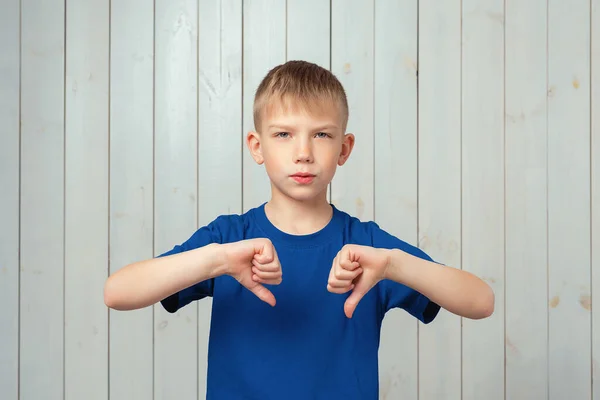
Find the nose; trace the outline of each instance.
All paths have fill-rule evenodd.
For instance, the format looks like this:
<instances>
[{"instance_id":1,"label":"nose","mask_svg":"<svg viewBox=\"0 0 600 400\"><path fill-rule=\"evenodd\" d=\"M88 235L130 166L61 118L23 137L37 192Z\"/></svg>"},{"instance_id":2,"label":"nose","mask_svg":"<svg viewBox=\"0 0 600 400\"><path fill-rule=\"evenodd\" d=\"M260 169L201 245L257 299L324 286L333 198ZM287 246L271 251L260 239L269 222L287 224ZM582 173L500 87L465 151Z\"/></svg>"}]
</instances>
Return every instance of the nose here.
<instances>
[{"instance_id":1,"label":"nose","mask_svg":"<svg viewBox=\"0 0 600 400\"><path fill-rule=\"evenodd\" d=\"M295 160L296 163L309 163L313 162L313 154L311 146L310 141L306 139L300 140L296 149Z\"/></svg>"}]
</instances>

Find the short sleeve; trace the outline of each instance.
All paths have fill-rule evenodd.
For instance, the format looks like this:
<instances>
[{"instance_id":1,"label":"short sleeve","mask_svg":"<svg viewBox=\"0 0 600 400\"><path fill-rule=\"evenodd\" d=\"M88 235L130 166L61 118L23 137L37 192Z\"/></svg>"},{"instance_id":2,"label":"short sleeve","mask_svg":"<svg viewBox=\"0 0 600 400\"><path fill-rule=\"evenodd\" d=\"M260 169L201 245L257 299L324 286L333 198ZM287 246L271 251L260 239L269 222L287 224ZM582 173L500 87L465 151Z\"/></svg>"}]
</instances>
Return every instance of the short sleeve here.
<instances>
[{"instance_id":1,"label":"short sleeve","mask_svg":"<svg viewBox=\"0 0 600 400\"><path fill-rule=\"evenodd\" d=\"M425 296L411 288L396 282L389 280L384 280L379 283L381 305L384 314L392 308L401 308L425 324L432 322L440 311L440 306L435 303ZM401 240L383 230L376 224L372 222L372 233L373 247L380 248L395 249L399 249L417 257L430 261L434 261L424 251Z\"/></svg>"},{"instance_id":2,"label":"short sleeve","mask_svg":"<svg viewBox=\"0 0 600 400\"><path fill-rule=\"evenodd\" d=\"M196 284L171 295L161 301L161 304L167 312L174 313L186 305L194 301L213 296L214 279L210 279ZM172 249L161 254L157 257L162 257L180 253L205 246L212 243L222 243L219 225L223 223L223 217L219 218L207 225L200 228L190 237L184 242L173 247Z\"/></svg>"}]
</instances>

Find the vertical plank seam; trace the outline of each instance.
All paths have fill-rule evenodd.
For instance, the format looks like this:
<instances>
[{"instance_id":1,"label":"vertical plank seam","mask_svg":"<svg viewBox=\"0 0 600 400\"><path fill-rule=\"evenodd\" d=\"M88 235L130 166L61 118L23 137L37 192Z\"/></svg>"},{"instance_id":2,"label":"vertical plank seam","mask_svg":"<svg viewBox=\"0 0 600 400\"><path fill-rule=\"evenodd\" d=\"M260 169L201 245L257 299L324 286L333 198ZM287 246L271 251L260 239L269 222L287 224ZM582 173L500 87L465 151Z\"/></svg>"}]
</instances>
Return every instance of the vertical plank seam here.
<instances>
[{"instance_id":1,"label":"vertical plank seam","mask_svg":"<svg viewBox=\"0 0 600 400\"><path fill-rule=\"evenodd\" d=\"M240 36L241 44L241 67L240 71L241 77L241 94L240 98L241 110L240 122L241 128L240 153L241 165L241 176L240 183L241 187L240 212L244 212L244 112L245 114L244 106L245 66L244 60L245 48L244 31L245 27L244 20L245 22L244 0L238 0L241 4L241 38Z\"/></svg>"},{"instance_id":2,"label":"vertical plank seam","mask_svg":"<svg viewBox=\"0 0 600 400\"><path fill-rule=\"evenodd\" d=\"M332 57L333 47L332 40L331 38L333 34L333 20L331 15L332 5L333 0L329 0L329 65L328 67L329 71L333 71L332 61ZM327 190L329 194L329 203L333 205L333 193L331 189L331 182L329 182L329 186ZM345 133L347 132L342 132Z\"/></svg>"},{"instance_id":3,"label":"vertical plank seam","mask_svg":"<svg viewBox=\"0 0 600 400\"><path fill-rule=\"evenodd\" d=\"M372 66L371 77L372 80L370 85L372 94L371 96L372 102L371 106L372 110L372 133L371 131L372 139L372 168L373 166L371 183L372 187L372 218L374 222L376 219L375 194L376 188L375 184L376 178L376 166L375 157L376 149L375 140L376 142L375 129L376 122L375 113L375 92L374 94L376 59L375 36L376 32L375 9L375 4L376 0L373 0L372 5L372 44L371 42L372 49L371 68Z\"/></svg>"},{"instance_id":4,"label":"vertical plank seam","mask_svg":"<svg viewBox=\"0 0 600 400\"><path fill-rule=\"evenodd\" d=\"M503 164L503 246L503 331L503 341L502 345L503 351L503 398L506 400L507 393L507 379L506 375L507 371L506 335L506 286L507 282L506 265L507 246L506 223L506 186L507 188L506 179L506 93L506 25L507 19L506 4L506 0L503 0L503 18L504 22L503 27L503 110L502 114L503 134L503 152L502 156Z\"/></svg>"},{"instance_id":5,"label":"vertical plank seam","mask_svg":"<svg viewBox=\"0 0 600 400\"><path fill-rule=\"evenodd\" d=\"M201 1L199 0L195 2L197 7L196 12L196 71L195 75L196 79L196 133L195 137L196 155L195 177L196 191L196 229L199 229L200 221L200 209L201 205L199 199L200 192L199 187L199 178L200 174L199 170L200 140L200 92L199 88L200 60L200 6ZM200 319L200 305L196 304L196 399L200 400L200 352L199 341L200 337L199 333Z\"/></svg>"},{"instance_id":6,"label":"vertical plank seam","mask_svg":"<svg viewBox=\"0 0 600 400\"><path fill-rule=\"evenodd\" d=\"M420 0L415 0L416 4L416 61L417 65L416 76L416 113L415 117L416 121L416 186L416 245L420 248L420 216L420 203L419 199L420 179L419 173L420 157L419 145L420 131L420 87L419 83L420 57ZM417 329L416 333L417 347L417 359L416 372L417 380L416 384L417 394L417 400L420 398L420 326L417 320L415 321Z\"/></svg>"},{"instance_id":7,"label":"vertical plank seam","mask_svg":"<svg viewBox=\"0 0 600 400\"><path fill-rule=\"evenodd\" d=\"M285 26L285 43L284 60L288 62L288 42L289 38L288 31L288 0L285 0L284 24Z\"/></svg>"},{"instance_id":8,"label":"vertical plank seam","mask_svg":"<svg viewBox=\"0 0 600 400\"><path fill-rule=\"evenodd\" d=\"M21 227L22 213L22 48L23 44L22 37L22 27L23 23L22 14L22 0L19 0L19 94L18 105L19 121L18 119L19 135L18 143L19 149L19 153L18 192L18 247L17 256L18 260L17 265L17 276L18 286L17 290L18 294L17 315L18 324L17 329L17 395L20 400L21 396L21 310L21 267L22 231Z\"/></svg>"},{"instance_id":9,"label":"vertical plank seam","mask_svg":"<svg viewBox=\"0 0 600 400\"><path fill-rule=\"evenodd\" d=\"M155 208L156 198L156 167L155 162L156 154L156 119L155 115L156 103L156 0L153 0L152 4L153 8L152 23L152 108L151 116L152 120L152 201L152 227L151 244L152 251L151 258L155 253L155 234L156 212ZM155 379L156 361L155 363L156 354L155 350L156 346L155 335L155 305L151 305L151 314L152 354L152 371L151 375L152 381L152 399L155 399L156 384Z\"/></svg>"},{"instance_id":10,"label":"vertical plank seam","mask_svg":"<svg viewBox=\"0 0 600 400\"><path fill-rule=\"evenodd\" d=\"M219 52L219 71L218 69L219 77L219 91L223 90L222 89L223 75L223 31L222 26L223 28L223 13L222 11L223 5L222 1L219 1L219 8L218 6L219 14L219 44L218 48ZM199 0L196 2L199 3Z\"/></svg>"},{"instance_id":11,"label":"vertical plank seam","mask_svg":"<svg viewBox=\"0 0 600 400\"><path fill-rule=\"evenodd\" d=\"M592 6L593 0L589 0L589 63L589 141L590 194L589 227L590 239L590 288L589 292L590 298L590 304L593 304L593 253L593 177L593 143L592 136L594 119L593 118L593 75L592 71L593 63L593 40L594 36L593 23L593 10ZM594 322L593 305L590 311L590 391L592 398L594 394L594 370L593 366L594 344Z\"/></svg>"},{"instance_id":12,"label":"vertical plank seam","mask_svg":"<svg viewBox=\"0 0 600 400\"><path fill-rule=\"evenodd\" d=\"M459 193L460 199L459 203L460 211L460 218L459 222L460 228L460 269L463 270L464 252L463 223L463 140L463 0L460 0L460 10L459 14L460 22L459 40L460 46L460 86L459 91L460 117L460 137L459 156L460 172ZM464 374L463 351L463 317L459 317L460 341L460 398L463 399L463 386Z\"/></svg>"},{"instance_id":13,"label":"vertical plank seam","mask_svg":"<svg viewBox=\"0 0 600 400\"><path fill-rule=\"evenodd\" d=\"M333 64L332 66L333 58L333 4L333 0L329 0L329 70L333 72ZM329 192L329 202L333 205L333 189L332 191L333 182L330 182L328 190Z\"/></svg>"},{"instance_id":14,"label":"vertical plank seam","mask_svg":"<svg viewBox=\"0 0 600 400\"><path fill-rule=\"evenodd\" d=\"M549 284L550 286L549 265L550 261L549 256L549 233L550 229L549 222L549 178L548 174L549 164L548 154L549 150L549 132L548 128L549 118L549 101L548 97L549 83L549 24L550 0L546 0L546 22L545 26L546 34L546 86L545 97L546 109L545 138L546 142L545 157L545 175L546 183L545 187L546 195L546 266L546 310L547 314L546 319L546 358L547 362L546 367L546 389L548 397L550 398L550 331L550 310L548 306L550 297Z\"/></svg>"},{"instance_id":15,"label":"vertical plank seam","mask_svg":"<svg viewBox=\"0 0 600 400\"><path fill-rule=\"evenodd\" d=\"M66 118L67 114L66 107L66 94L67 74L66 70L67 58L67 0L63 0L63 5L63 84L63 90L62 94L63 98L63 118L62 122L63 134L63 176L62 187L63 191L62 214L63 219L62 245L62 275L63 280L62 287L62 314L63 319L62 324L62 396L66 397L66 349L65 345L66 339L66 303L65 299L66 293L66 229L66 174L67 176L66 162L67 158L66 153L66 143L67 139L66 130Z\"/></svg>"},{"instance_id":16,"label":"vertical plank seam","mask_svg":"<svg viewBox=\"0 0 600 400\"><path fill-rule=\"evenodd\" d=\"M112 0L108 0L108 5L109 9L108 14L108 22L109 26L108 31L108 101L108 162L107 196L108 210L107 220L108 230L107 253L107 279L110 275L111 265L111 254L110 250L111 240L111 182L111 112L111 88L112 42ZM107 307L106 311L107 315L107 394L108 400L111 398L111 356L111 350L110 319L111 313L109 308Z\"/></svg>"}]
</instances>

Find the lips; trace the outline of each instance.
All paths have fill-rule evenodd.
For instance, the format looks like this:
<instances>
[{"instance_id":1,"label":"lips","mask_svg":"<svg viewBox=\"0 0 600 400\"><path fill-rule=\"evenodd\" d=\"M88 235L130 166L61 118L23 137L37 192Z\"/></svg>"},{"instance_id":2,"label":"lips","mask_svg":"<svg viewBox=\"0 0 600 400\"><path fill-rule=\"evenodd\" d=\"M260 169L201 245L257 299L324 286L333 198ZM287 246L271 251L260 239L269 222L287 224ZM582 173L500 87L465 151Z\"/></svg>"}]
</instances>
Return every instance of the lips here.
<instances>
[{"instance_id":1,"label":"lips","mask_svg":"<svg viewBox=\"0 0 600 400\"><path fill-rule=\"evenodd\" d=\"M292 175L291 174L291 178L295 180L297 183L306 184L310 183L314 178L316 176L313 174L303 172L299 172Z\"/></svg>"}]
</instances>

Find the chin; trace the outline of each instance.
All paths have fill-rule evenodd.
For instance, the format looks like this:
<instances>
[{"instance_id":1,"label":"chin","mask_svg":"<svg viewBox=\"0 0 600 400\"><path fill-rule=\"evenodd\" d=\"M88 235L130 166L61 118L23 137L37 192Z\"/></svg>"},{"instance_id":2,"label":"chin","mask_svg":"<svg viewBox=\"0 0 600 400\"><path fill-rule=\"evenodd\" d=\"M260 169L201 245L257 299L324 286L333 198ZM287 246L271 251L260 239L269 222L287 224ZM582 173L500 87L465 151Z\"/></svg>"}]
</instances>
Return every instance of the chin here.
<instances>
[{"instance_id":1,"label":"chin","mask_svg":"<svg viewBox=\"0 0 600 400\"><path fill-rule=\"evenodd\" d=\"M292 188L285 190L279 190L284 196L294 201L301 202L311 202L319 200L323 196L323 192L326 192L326 188L319 190L313 187L298 187L296 188ZM326 195L324 198L326 199Z\"/></svg>"},{"instance_id":2,"label":"chin","mask_svg":"<svg viewBox=\"0 0 600 400\"><path fill-rule=\"evenodd\" d=\"M312 202L320 200L322 198L327 200L327 196L323 196L323 190L316 190L312 188L298 188L298 190L290 190L284 192L287 197L296 201L301 202Z\"/></svg>"}]
</instances>

